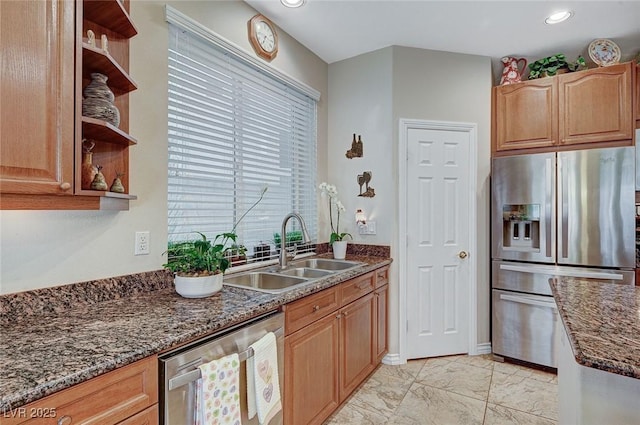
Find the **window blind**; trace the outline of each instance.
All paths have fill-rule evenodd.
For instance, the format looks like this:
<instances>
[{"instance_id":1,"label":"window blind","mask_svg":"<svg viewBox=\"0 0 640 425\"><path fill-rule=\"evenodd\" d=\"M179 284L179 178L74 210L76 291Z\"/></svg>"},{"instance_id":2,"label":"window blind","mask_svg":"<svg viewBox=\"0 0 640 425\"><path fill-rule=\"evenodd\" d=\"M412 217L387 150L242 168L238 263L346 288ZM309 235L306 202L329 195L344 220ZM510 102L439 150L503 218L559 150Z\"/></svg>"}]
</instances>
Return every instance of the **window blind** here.
<instances>
[{"instance_id":1,"label":"window blind","mask_svg":"<svg viewBox=\"0 0 640 425\"><path fill-rule=\"evenodd\" d=\"M240 244L245 246L250 261L259 245L270 244L270 254L275 254L275 233L279 235L283 217L292 210L302 215L312 238L317 239L316 170L316 126L317 102L306 94L262 71L236 55L208 41L197 34L170 24L170 35L168 61L168 147L168 233L170 242L199 238L198 231L211 238L218 234L231 231L240 218L259 199L263 188L267 188L262 201L245 216L235 229ZM298 222L291 219L286 232L299 230Z\"/></svg>"}]
</instances>

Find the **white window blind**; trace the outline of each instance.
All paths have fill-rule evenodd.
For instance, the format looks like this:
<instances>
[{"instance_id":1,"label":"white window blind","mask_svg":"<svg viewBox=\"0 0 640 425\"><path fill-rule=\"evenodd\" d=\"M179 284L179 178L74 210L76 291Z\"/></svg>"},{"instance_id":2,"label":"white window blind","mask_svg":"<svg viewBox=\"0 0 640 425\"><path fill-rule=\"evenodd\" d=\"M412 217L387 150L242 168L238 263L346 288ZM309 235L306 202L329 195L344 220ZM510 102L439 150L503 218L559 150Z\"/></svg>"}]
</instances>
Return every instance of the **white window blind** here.
<instances>
[{"instance_id":1,"label":"white window blind","mask_svg":"<svg viewBox=\"0 0 640 425\"><path fill-rule=\"evenodd\" d=\"M294 211L302 215L312 238L317 239L316 170L316 124L317 102L306 94L255 67L241 58L194 33L170 24L169 52L168 135L169 142L168 183L168 230L170 242L199 238L198 231L212 238L217 234L231 231L235 223L259 198L263 188L268 187L263 199L237 226L238 242L247 248L247 256L252 258L256 245L269 244L271 253L275 253L274 233L280 233L282 220L287 213ZM290 220L287 231L299 230L296 220Z\"/></svg>"}]
</instances>

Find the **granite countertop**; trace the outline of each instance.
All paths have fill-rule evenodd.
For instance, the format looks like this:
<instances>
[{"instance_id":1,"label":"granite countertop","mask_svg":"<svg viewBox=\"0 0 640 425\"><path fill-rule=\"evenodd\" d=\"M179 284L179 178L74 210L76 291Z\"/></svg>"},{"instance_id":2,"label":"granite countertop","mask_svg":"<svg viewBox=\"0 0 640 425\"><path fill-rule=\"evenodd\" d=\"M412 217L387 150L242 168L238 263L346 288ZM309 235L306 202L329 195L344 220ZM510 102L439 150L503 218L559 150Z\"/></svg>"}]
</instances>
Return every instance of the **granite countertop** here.
<instances>
[{"instance_id":1,"label":"granite countertop","mask_svg":"<svg viewBox=\"0 0 640 425\"><path fill-rule=\"evenodd\" d=\"M554 278L549 282L576 360L581 365L617 374L640 379L640 287L636 286L610 283L597 283L576 278Z\"/></svg>"},{"instance_id":2,"label":"granite countertop","mask_svg":"<svg viewBox=\"0 0 640 425\"><path fill-rule=\"evenodd\" d=\"M347 260L360 261L363 265L338 275L321 279L311 285L278 294L271 294L225 286L217 295L200 299L185 299L174 292L169 274L158 272L164 282L154 285L153 291L142 290L114 298L101 286L94 285L86 292L100 301L88 302L70 302L67 295L65 303L59 304L55 287L43 290L31 299L49 311L40 311L36 314L20 314L18 318L0 323L0 412L6 412L78 383L152 355L268 312L277 310L282 305L391 263L391 258L347 255ZM22 293L14 297L0 297L0 312L4 318L21 310L19 299ZM49 308L49 304L55 304L55 308Z\"/></svg>"}]
</instances>

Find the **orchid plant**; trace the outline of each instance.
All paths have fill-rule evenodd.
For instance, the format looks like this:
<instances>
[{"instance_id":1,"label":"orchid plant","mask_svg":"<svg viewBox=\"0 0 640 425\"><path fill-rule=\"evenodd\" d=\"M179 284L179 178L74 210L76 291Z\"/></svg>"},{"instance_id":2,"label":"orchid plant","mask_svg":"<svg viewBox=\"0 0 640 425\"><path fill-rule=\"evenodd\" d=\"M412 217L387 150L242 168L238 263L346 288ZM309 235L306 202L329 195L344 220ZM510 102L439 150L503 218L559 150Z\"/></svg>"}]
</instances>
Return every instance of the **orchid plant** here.
<instances>
[{"instance_id":1,"label":"orchid plant","mask_svg":"<svg viewBox=\"0 0 640 425\"><path fill-rule=\"evenodd\" d=\"M346 210L344 206L337 196L338 194L336 186L323 182L319 186L322 195L328 197L329 211L331 229L330 244L337 241L343 241L346 236L352 237L352 235L346 232L340 233L339 229L340 219L340 214ZM333 209L334 205L336 209L336 219L337 217L335 228L333 221Z\"/></svg>"}]
</instances>

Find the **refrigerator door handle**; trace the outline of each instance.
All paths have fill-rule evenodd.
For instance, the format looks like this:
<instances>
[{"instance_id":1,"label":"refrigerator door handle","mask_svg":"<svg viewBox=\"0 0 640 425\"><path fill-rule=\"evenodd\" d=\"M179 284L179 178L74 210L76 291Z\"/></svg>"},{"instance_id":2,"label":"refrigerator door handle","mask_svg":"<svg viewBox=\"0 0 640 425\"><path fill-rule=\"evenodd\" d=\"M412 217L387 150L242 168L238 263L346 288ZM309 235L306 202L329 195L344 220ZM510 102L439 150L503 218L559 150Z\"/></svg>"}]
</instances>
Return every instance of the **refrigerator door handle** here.
<instances>
[{"instance_id":1,"label":"refrigerator door handle","mask_svg":"<svg viewBox=\"0 0 640 425\"><path fill-rule=\"evenodd\" d=\"M617 280L621 281L625 278L622 274L613 272L602 272L579 270L557 269L552 267L532 266L522 266L507 264L500 264L500 270L511 271L523 273L538 274L546 274L556 276L571 277L584 278Z\"/></svg>"},{"instance_id":2,"label":"refrigerator door handle","mask_svg":"<svg viewBox=\"0 0 640 425\"><path fill-rule=\"evenodd\" d=\"M500 294L500 300L509 301L524 304L543 307L549 308L557 310L557 307L554 300L551 297L551 301L547 301L548 297L536 297L512 295L504 294Z\"/></svg>"},{"instance_id":3,"label":"refrigerator door handle","mask_svg":"<svg viewBox=\"0 0 640 425\"><path fill-rule=\"evenodd\" d=\"M552 223L553 219L552 215L553 195L553 184L554 171L552 167L552 159L548 157L545 161L545 237L546 257L552 257Z\"/></svg>"},{"instance_id":4,"label":"refrigerator door handle","mask_svg":"<svg viewBox=\"0 0 640 425\"><path fill-rule=\"evenodd\" d=\"M558 154L558 178L560 182L558 198L559 200L558 205L560 209L560 220L559 224L560 228L558 234L559 239L560 255L563 258L568 258L568 233L569 217L568 204L569 206L568 198L569 194L568 187L568 174L565 170L563 173L563 158L562 154Z\"/></svg>"}]
</instances>

